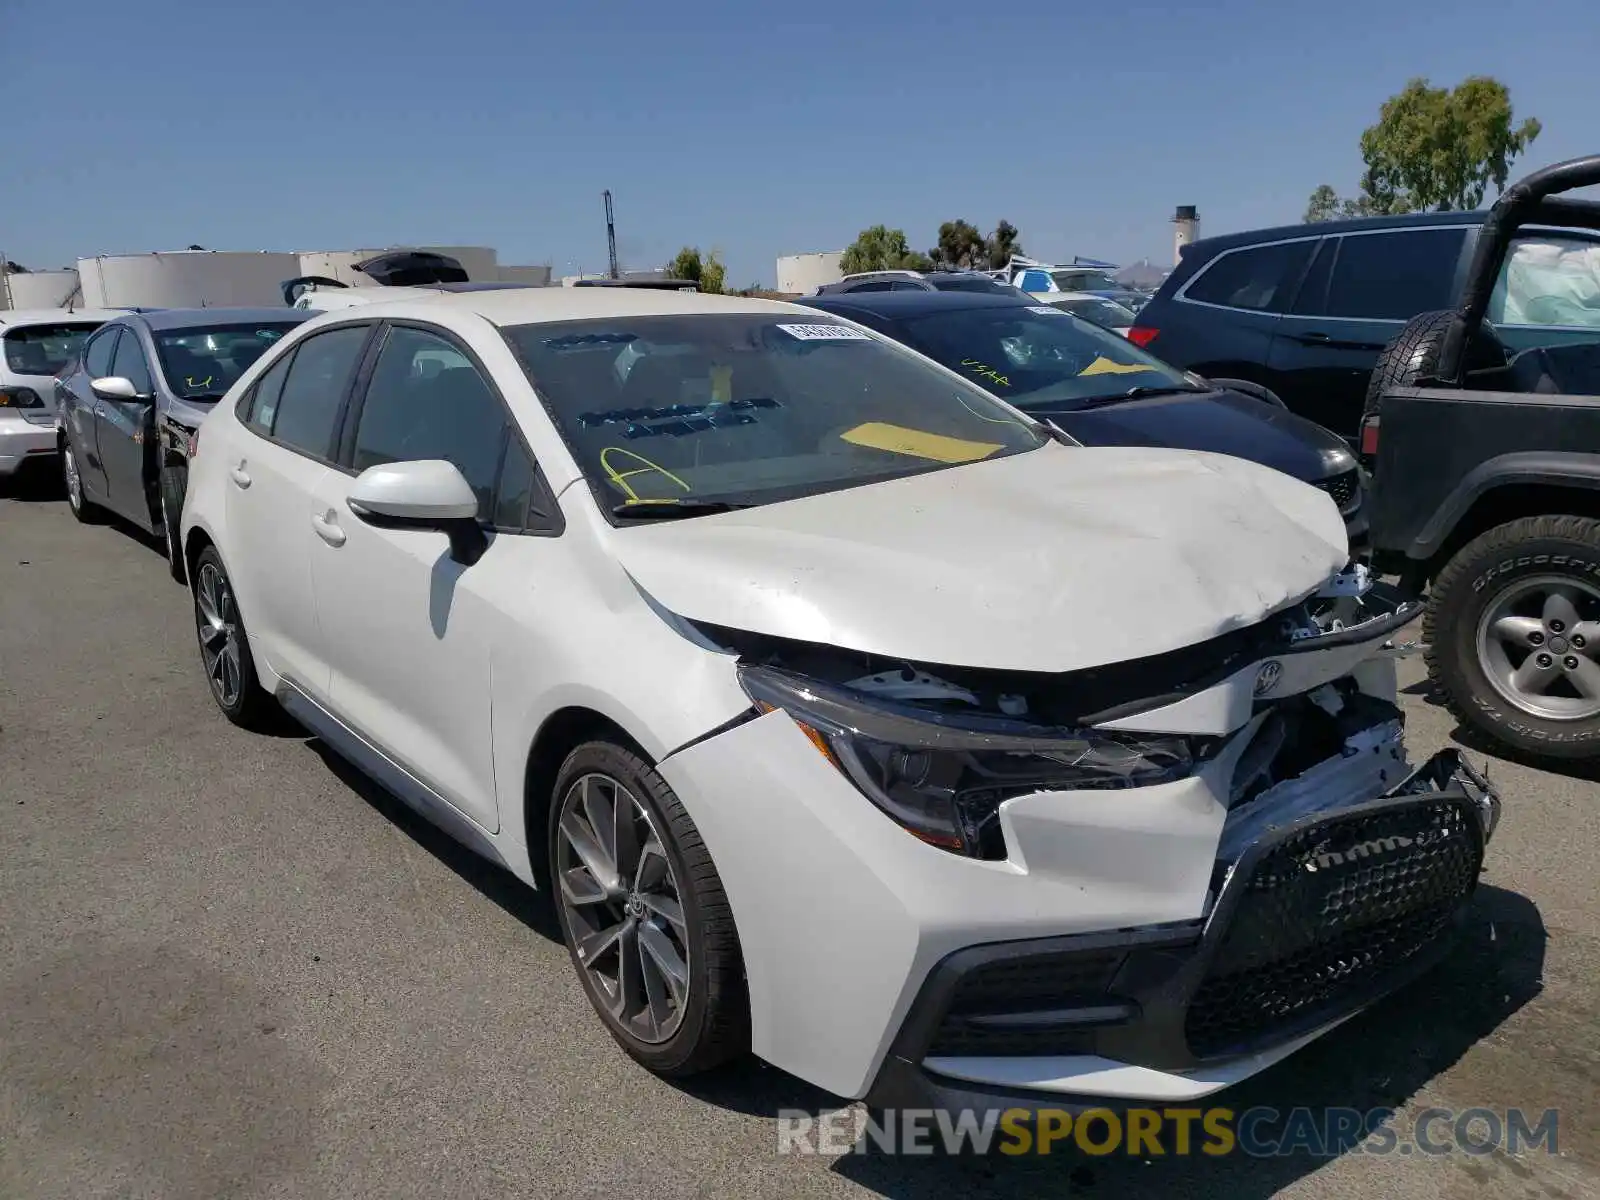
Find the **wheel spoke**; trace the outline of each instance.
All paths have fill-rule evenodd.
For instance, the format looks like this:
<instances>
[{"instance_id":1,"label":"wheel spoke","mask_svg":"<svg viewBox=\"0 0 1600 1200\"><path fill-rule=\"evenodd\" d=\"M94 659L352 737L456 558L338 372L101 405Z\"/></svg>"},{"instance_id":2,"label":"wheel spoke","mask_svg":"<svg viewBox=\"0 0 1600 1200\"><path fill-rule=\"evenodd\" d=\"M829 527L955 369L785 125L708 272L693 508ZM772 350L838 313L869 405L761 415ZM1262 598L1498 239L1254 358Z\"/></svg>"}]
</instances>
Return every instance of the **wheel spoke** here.
<instances>
[{"instance_id":1,"label":"wheel spoke","mask_svg":"<svg viewBox=\"0 0 1600 1200\"><path fill-rule=\"evenodd\" d=\"M617 941L619 958L617 981L618 985L614 1003L613 1014L626 1025L644 1007L645 1001L643 991L637 922L629 921L620 929Z\"/></svg>"},{"instance_id":2,"label":"wheel spoke","mask_svg":"<svg viewBox=\"0 0 1600 1200\"><path fill-rule=\"evenodd\" d=\"M624 794L615 794L612 813L613 820L612 845L620 879L632 879L638 868L641 853L634 799Z\"/></svg>"},{"instance_id":3,"label":"wheel spoke","mask_svg":"<svg viewBox=\"0 0 1600 1200\"><path fill-rule=\"evenodd\" d=\"M1542 618L1545 626L1554 628L1555 623L1560 622L1561 631L1571 631L1581 622L1574 599L1575 593L1571 588L1553 588L1546 597L1543 608Z\"/></svg>"},{"instance_id":4,"label":"wheel spoke","mask_svg":"<svg viewBox=\"0 0 1600 1200\"><path fill-rule=\"evenodd\" d=\"M561 832L593 878L611 895L617 894L619 882L614 864L577 811L568 811L561 822Z\"/></svg>"},{"instance_id":5,"label":"wheel spoke","mask_svg":"<svg viewBox=\"0 0 1600 1200\"><path fill-rule=\"evenodd\" d=\"M660 884L670 876L670 867L659 839L652 835L639 852L635 885L641 892L658 888Z\"/></svg>"},{"instance_id":6,"label":"wheel spoke","mask_svg":"<svg viewBox=\"0 0 1600 1200\"><path fill-rule=\"evenodd\" d=\"M1531 647L1534 643L1530 639L1530 635L1543 633L1543 622L1537 618L1518 616L1506 616L1495 621L1491 627L1493 634L1503 642L1520 647Z\"/></svg>"},{"instance_id":7,"label":"wheel spoke","mask_svg":"<svg viewBox=\"0 0 1600 1200\"><path fill-rule=\"evenodd\" d=\"M681 1004L683 996L687 989L688 977L687 964L670 938L651 922L640 925L638 936L639 942L645 954L646 979L654 976L665 983L674 1003Z\"/></svg>"},{"instance_id":8,"label":"wheel spoke","mask_svg":"<svg viewBox=\"0 0 1600 1200\"><path fill-rule=\"evenodd\" d=\"M641 1015L647 1020L652 1035L659 1037L663 1027L670 1023L672 1016L672 1000L668 983L647 944L648 927L641 927L636 942L640 959L639 967L644 996L644 1002Z\"/></svg>"},{"instance_id":9,"label":"wheel spoke","mask_svg":"<svg viewBox=\"0 0 1600 1200\"><path fill-rule=\"evenodd\" d=\"M579 958L592 971L596 962L609 950L618 943L625 930L626 922L620 922L587 935L577 941L577 950Z\"/></svg>"},{"instance_id":10,"label":"wheel spoke","mask_svg":"<svg viewBox=\"0 0 1600 1200\"><path fill-rule=\"evenodd\" d=\"M1576 655L1577 666L1566 670L1566 675L1573 687L1585 698L1591 700L1600 700L1600 663L1582 655Z\"/></svg>"},{"instance_id":11,"label":"wheel spoke","mask_svg":"<svg viewBox=\"0 0 1600 1200\"><path fill-rule=\"evenodd\" d=\"M640 892L639 900L652 912L664 919L677 929L681 938L686 932L685 920L680 902L675 898L659 893L648 893Z\"/></svg>"},{"instance_id":12,"label":"wheel spoke","mask_svg":"<svg viewBox=\"0 0 1600 1200\"><path fill-rule=\"evenodd\" d=\"M622 876L617 855L614 812L619 800L614 788L609 799L595 776L586 776L581 783L581 800L584 816L597 848L604 858L607 869L604 876L612 887L619 884Z\"/></svg>"},{"instance_id":13,"label":"wheel spoke","mask_svg":"<svg viewBox=\"0 0 1600 1200\"><path fill-rule=\"evenodd\" d=\"M1539 666L1538 655L1530 654L1512 675L1509 681L1512 687L1524 693L1535 694L1543 694L1559 673L1559 669L1553 662L1548 666Z\"/></svg>"},{"instance_id":14,"label":"wheel spoke","mask_svg":"<svg viewBox=\"0 0 1600 1200\"><path fill-rule=\"evenodd\" d=\"M577 865L563 872L560 881L563 896L573 906L585 906L602 903L611 897L606 889L585 866Z\"/></svg>"},{"instance_id":15,"label":"wheel spoke","mask_svg":"<svg viewBox=\"0 0 1600 1200\"><path fill-rule=\"evenodd\" d=\"M1582 638L1580 645L1600 652L1600 621L1579 621L1571 630L1574 639Z\"/></svg>"}]
</instances>

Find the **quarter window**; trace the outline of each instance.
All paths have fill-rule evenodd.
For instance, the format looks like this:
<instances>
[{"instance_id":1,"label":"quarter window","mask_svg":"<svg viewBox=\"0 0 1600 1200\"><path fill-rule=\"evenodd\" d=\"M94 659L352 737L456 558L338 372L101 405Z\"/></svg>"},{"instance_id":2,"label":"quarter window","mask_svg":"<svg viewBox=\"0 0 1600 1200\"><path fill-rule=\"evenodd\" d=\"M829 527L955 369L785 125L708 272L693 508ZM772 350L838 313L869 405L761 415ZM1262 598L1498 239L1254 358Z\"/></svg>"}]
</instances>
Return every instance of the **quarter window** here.
<instances>
[{"instance_id":1,"label":"quarter window","mask_svg":"<svg viewBox=\"0 0 1600 1200\"><path fill-rule=\"evenodd\" d=\"M370 330L364 326L343 327L309 337L299 344L271 411L264 396L258 406L255 423L269 427L272 438L320 459L331 459L333 438L340 407Z\"/></svg>"},{"instance_id":2,"label":"quarter window","mask_svg":"<svg viewBox=\"0 0 1600 1200\"><path fill-rule=\"evenodd\" d=\"M261 433L270 435L284 381L295 353L291 349L266 371L251 390L245 411L240 414L244 422Z\"/></svg>"},{"instance_id":3,"label":"quarter window","mask_svg":"<svg viewBox=\"0 0 1600 1200\"><path fill-rule=\"evenodd\" d=\"M85 350L84 360L85 370L91 379L99 379L110 375L113 356L117 340L121 330L120 326L98 334L90 340Z\"/></svg>"},{"instance_id":4,"label":"quarter window","mask_svg":"<svg viewBox=\"0 0 1600 1200\"><path fill-rule=\"evenodd\" d=\"M511 427L508 412L476 367L446 339L416 328L396 327L390 331L379 354L361 411L355 439L353 465L357 471L395 461L443 459L455 464L479 498L479 519L496 525L520 503L520 512L525 514L533 466L512 461L507 468L514 477L519 471L529 476L521 502L507 494L504 506L495 503L497 477Z\"/></svg>"},{"instance_id":5,"label":"quarter window","mask_svg":"<svg viewBox=\"0 0 1600 1200\"><path fill-rule=\"evenodd\" d=\"M1316 242L1309 239L1235 250L1219 256L1189 285L1184 294L1190 300L1253 311L1282 312Z\"/></svg>"},{"instance_id":6,"label":"quarter window","mask_svg":"<svg viewBox=\"0 0 1600 1200\"><path fill-rule=\"evenodd\" d=\"M1406 320L1423 312L1449 307L1465 229L1458 227L1343 236L1334 265L1323 315L1374 320Z\"/></svg>"}]
</instances>

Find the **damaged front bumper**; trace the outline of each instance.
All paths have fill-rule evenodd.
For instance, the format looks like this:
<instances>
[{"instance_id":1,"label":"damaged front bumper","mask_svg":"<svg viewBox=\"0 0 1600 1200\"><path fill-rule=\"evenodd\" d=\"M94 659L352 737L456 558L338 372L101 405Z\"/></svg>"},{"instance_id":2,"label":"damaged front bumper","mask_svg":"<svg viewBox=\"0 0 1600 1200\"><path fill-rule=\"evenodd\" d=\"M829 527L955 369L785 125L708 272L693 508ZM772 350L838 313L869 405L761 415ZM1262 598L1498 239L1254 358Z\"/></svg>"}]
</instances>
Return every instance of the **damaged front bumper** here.
<instances>
[{"instance_id":1,"label":"damaged front bumper","mask_svg":"<svg viewBox=\"0 0 1600 1200\"><path fill-rule=\"evenodd\" d=\"M1453 749L1442 751L1379 798L1262 830L1222 867L1223 883L1207 915L1196 921L1088 934L971 946L948 956L929 973L865 1099L886 1108L1045 1107L1086 1109L1118 1101L1199 1099L1267 1067L1428 969L1446 952L1475 886L1485 846L1499 819L1500 800L1485 779Z\"/></svg>"}]
</instances>

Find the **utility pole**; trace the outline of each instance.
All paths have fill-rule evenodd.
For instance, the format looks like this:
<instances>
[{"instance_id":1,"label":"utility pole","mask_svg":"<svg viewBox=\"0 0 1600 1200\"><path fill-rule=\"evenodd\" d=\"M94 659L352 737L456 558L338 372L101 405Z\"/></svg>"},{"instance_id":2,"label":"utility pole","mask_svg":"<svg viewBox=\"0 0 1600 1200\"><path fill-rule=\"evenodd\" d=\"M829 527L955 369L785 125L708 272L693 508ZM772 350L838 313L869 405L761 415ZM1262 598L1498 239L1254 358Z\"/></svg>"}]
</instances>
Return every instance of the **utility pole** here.
<instances>
[{"instance_id":1,"label":"utility pole","mask_svg":"<svg viewBox=\"0 0 1600 1200\"><path fill-rule=\"evenodd\" d=\"M621 278L617 255L611 192L607 189L603 192L607 230L609 262L609 277L614 280Z\"/></svg>"}]
</instances>

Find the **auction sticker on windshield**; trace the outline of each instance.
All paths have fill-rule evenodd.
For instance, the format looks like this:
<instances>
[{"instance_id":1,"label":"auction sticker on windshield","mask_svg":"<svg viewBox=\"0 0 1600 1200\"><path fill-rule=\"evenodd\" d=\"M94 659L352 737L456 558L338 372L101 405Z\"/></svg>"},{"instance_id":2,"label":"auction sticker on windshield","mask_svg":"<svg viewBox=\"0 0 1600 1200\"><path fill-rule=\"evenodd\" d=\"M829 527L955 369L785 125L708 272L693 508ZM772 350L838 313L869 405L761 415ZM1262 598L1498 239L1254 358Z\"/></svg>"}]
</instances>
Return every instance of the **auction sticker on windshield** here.
<instances>
[{"instance_id":1,"label":"auction sticker on windshield","mask_svg":"<svg viewBox=\"0 0 1600 1200\"><path fill-rule=\"evenodd\" d=\"M852 340L871 341L869 336L846 326L827 324L778 324L777 328L800 340Z\"/></svg>"},{"instance_id":2,"label":"auction sticker on windshield","mask_svg":"<svg viewBox=\"0 0 1600 1200\"><path fill-rule=\"evenodd\" d=\"M1059 308L1052 306L1044 305L1046 306L1028 306L1027 311L1037 314L1046 315L1067 315Z\"/></svg>"}]
</instances>

